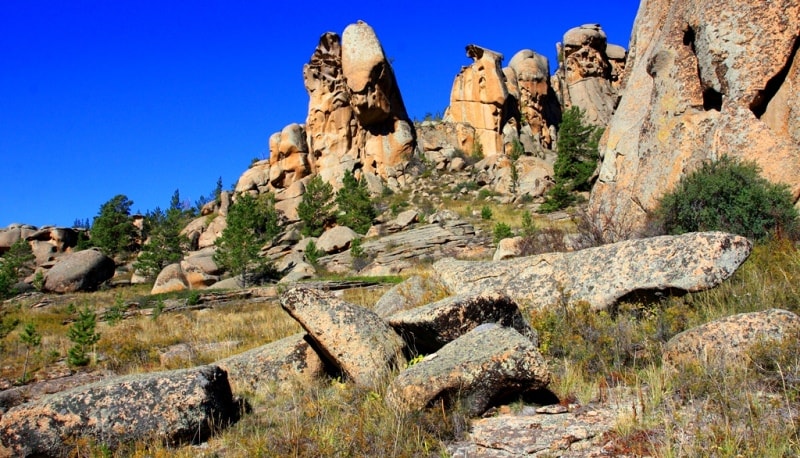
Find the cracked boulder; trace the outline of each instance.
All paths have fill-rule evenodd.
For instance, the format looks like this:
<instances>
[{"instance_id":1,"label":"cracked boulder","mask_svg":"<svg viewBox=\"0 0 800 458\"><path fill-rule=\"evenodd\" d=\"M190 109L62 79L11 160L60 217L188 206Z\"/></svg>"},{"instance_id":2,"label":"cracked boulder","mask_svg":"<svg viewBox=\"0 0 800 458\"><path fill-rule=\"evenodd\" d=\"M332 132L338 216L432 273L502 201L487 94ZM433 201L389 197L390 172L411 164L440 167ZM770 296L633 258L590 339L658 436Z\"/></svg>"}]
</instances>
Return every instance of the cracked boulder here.
<instances>
[{"instance_id":1,"label":"cracked boulder","mask_svg":"<svg viewBox=\"0 0 800 458\"><path fill-rule=\"evenodd\" d=\"M741 236L717 232L703 232L671 236L664 236L626 241L567 253L553 253L496 261L463 261L450 258L437 261L432 268L449 291L481 291L487 289L501 290L518 302L534 308L569 302L587 301L593 310L605 309L627 294L675 289L690 292L694 292L712 288L731 276L749 255L752 245L749 240Z\"/></svg>"},{"instance_id":2,"label":"cracked boulder","mask_svg":"<svg viewBox=\"0 0 800 458\"><path fill-rule=\"evenodd\" d=\"M295 288L281 295L281 305L306 331L314 349L329 363L340 370L349 379L361 386L371 387L378 383L396 367L403 366L406 362L403 352L404 344L399 335L374 312L342 300L328 293L313 289Z\"/></svg>"},{"instance_id":3,"label":"cracked boulder","mask_svg":"<svg viewBox=\"0 0 800 458\"><path fill-rule=\"evenodd\" d=\"M233 398L226 373L217 366L202 366L196 368L166 372L133 375L106 380L63 392L12 408L0 419L0 437L3 446L15 456L67 456L73 451L75 439L89 439L108 447L113 451L122 444L139 440L159 440L171 445L200 442L208 438L214 429L224 426L238 419L240 408Z\"/></svg>"},{"instance_id":4,"label":"cracked boulder","mask_svg":"<svg viewBox=\"0 0 800 458\"><path fill-rule=\"evenodd\" d=\"M404 339L409 347L423 355L438 351L441 347L463 335L482 324L493 323L513 328L532 342L534 346L538 346L538 335L523 317L515 301L505 293L491 290L477 293L467 293L443 299L423 306L400 312L389 317L387 321Z\"/></svg>"},{"instance_id":5,"label":"cracked boulder","mask_svg":"<svg viewBox=\"0 0 800 458\"><path fill-rule=\"evenodd\" d=\"M551 376L544 359L530 339L513 329L493 324L486 324L476 328L401 372L389 385L386 401L402 411L416 411L443 401L445 407L460 402L464 405L469 415L479 415L492 405L510 397L546 387L549 383Z\"/></svg>"},{"instance_id":6,"label":"cracked boulder","mask_svg":"<svg viewBox=\"0 0 800 458\"><path fill-rule=\"evenodd\" d=\"M697 169L705 161L714 160L724 155L755 162L769 181L788 184L796 200L800 194L800 60L797 52L800 47L800 3L796 0L731 2L723 0L657 0L643 3L635 21L621 101L607 128L600 146L602 164L590 200L590 210L602 216L603 228L619 238L627 238L628 234L614 234L614 227L624 223L631 230L643 230L648 215L657 205L662 195L672 190L682 177Z\"/></svg>"}]
</instances>

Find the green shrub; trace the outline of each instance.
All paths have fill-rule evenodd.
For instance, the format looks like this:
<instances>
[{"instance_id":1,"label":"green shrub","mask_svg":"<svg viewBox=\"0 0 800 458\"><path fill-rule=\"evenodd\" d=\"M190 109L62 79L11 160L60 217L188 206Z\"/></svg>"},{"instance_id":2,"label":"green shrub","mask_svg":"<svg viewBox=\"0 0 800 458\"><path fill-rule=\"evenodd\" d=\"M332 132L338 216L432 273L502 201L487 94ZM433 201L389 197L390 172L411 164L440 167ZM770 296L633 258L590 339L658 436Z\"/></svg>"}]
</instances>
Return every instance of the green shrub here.
<instances>
[{"instance_id":1,"label":"green shrub","mask_svg":"<svg viewBox=\"0 0 800 458\"><path fill-rule=\"evenodd\" d=\"M303 235L317 237L323 233L326 226L330 223L333 218L334 193L331 184L323 181L320 175L316 175L306 183L306 188L301 201L298 205L297 210L299 219L304 223L302 230Z\"/></svg>"},{"instance_id":2,"label":"green shrub","mask_svg":"<svg viewBox=\"0 0 800 458\"><path fill-rule=\"evenodd\" d=\"M489 220L492 218L493 214L491 208L488 206L483 206L481 210L481 218L485 220Z\"/></svg>"},{"instance_id":3,"label":"green shrub","mask_svg":"<svg viewBox=\"0 0 800 458\"><path fill-rule=\"evenodd\" d=\"M529 210L525 210L522 214L522 223L521 232L524 237L532 237L539 231L535 224L533 220L531 212Z\"/></svg>"},{"instance_id":4,"label":"green shrub","mask_svg":"<svg viewBox=\"0 0 800 458\"><path fill-rule=\"evenodd\" d=\"M313 266L317 266L319 258L323 256L325 253L317 248L315 242L311 239L306 246L304 254L306 260Z\"/></svg>"},{"instance_id":5,"label":"green shrub","mask_svg":"<svg viewBox=\"0 0 800 458\"><path fill-rule=\"evenodd\" d=\"M676 234L688 232L717 230L739 234L761 242L772 234L795 236L798 228L797 221L798 213L793 204L793 198L787 186L772 183L759 175L759 167L754 163L723 156L717 161L704 163L700 168L682 178L675 189L663 196L655 213L656 225L662 225L665 233Z\"/></svg>"},{"instance_id":6,"label":"green shrub","mask_svg":"<svg viewBox=\"0 0 800 458\"><path fill-rule=\"evenodd\" d=\"M495 244L498 244L502 239L510 238L514 236L512 229L509 225L501 222L497 222L494 228L493 235L494 235L493 239Z\"/></svg>"},{"instance_id":7,"label":"green shrub","mask_svg":"<svg viewBox=\"0 0 800 458\"><path fill-rule=\"evenodd\" d=\"M96 314L87 307L84 307L78 314L76 321L68 328L67 337L75 344L69 349L67 363L73 366L85 366L90 362L87 352L100 340L100 334L95 332L96 322Z\"/></svg>"},{"instance_id":8,"label":"green shrub","mask_svg":"<svg viewBox=\"0 0 800 458\"><path fill-rule=\"evenodd\" d=\"M350 171L346 171L343 180L343 187L337 192L335 200L338 208L337 222L352 229L363 236L372 225L372 221L377 214L368 190L366 180L357 180Z\"/></svg>"},{"instance_id":9,"label":"green shrub","mask_svg":"<svg viewBox=\"0 0 800 458\"><path fill-rule=\"evenodd\" d=\"M545 199L539 208L540 213L551 213L565 208L575 203L577 199L575 195L571 193L569 189L562 183L557 182L554 187L549 190Z\"/></svg>"}]
</instances>

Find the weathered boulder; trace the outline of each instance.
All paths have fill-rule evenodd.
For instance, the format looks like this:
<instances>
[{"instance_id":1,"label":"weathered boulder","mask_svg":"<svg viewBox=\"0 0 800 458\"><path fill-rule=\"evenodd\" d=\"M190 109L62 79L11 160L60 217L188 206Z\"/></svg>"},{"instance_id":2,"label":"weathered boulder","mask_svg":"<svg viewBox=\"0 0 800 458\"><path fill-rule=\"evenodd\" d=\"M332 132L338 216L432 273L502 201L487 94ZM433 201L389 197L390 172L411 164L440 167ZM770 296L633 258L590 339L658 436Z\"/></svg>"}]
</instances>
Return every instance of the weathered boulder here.
<instances>
[{"instance_id":1,"label":"weathered boulder","mask_svg":"<svg viewBox=\"0 0 800 458\"><path fill-rule=\"evenodd\" d=\"M295 123L284 127L282 131L274 134L270 137L269 184L273 189L281 189L288 188L293 184L308 175L311 171L308 156L308 149L305 127ZM258 176L251 172L250 177ZM242 188L247 186L243 183ZM248 186L252 189L252 185Z\"/></svg>"},{"instance_id":2,"label":"weathered boulder","mask_svg":"<svg viewBox=\"0 0 800 458\"><path fill-rule=\"evenodd\" d=\"M558 44L559 55L563 56L562 63L553 79L564 107L577 106L586 111L586 121L594 125L603 126L607 125L616 107L618 99L618 91L613 82L618 81L620 70L617 58L617 67L612 65L606 53L608 48L606 34L598 24L588 24L568 30L564 35L563 42ZM619 54L616 46L611 51Z\"/></svg>"},{"instance_id":3,"label":"weathered boulder","mask_svg":"<svg viewBox=\"0 0 800 458\"><path fill-rule=\"evenodd\" d=\"M605 309L628 293L672 289L694 292L714 287L732 275L750 253L752 245L745 237L717 232L705 232L626 241L567 253L552 253L499 261L460 261L449 258L438 261L432 266L444 285L452 292L481 291L487 289L500 289L520 303L536 308L565 302L587 301L594 310Z\"/></svg>"},{"instance_id":4,"label":"weathered boulder","mask_svg":"<svg viewBox=\"0 0 800 458\"><path fill-rule=\"evenodd\" d=\"M112 278L115 272L115 262L99 250L89 249L72 253L68 253L58 258L54 265L44 275L44 290L59 293L94 290L102 283Z\"/></svg>"},{"instance_id":5,"label":"weathered boulder","mask_svg":"<svg viewBox=\"0 0 800 458\"><path fill-rule=\"evenodd\" d=\"M205 230L200 235L197 242L197 249L202 249L214 246L216 239L220 237L227 226L227 218L223 215L219 214L209 222Z\"/></svg>"},{"instance_id":6,"label":"weathered boulder","mask_svg":"<svg viewBox=\"0 0 800 458\"><path fill-rule=\"evenodd\" d=\"M289 386L293 383L309 383L324 374L323 362L306 339L302 332L262 346L215 362L214 364L226 371L235 390L245 390L257 393L269 390L273 384Z\"/></svg>"},{"instance_id":7,"label":"weathered boulder","mask_svg":"<svg viewBox=\"0 0 800 458\"><path fill-rule=\"evenodd\" d=\"M498 242L497 248L493 256L493 260L496 261L519 257L522 253L522 249L523 237L519 236L502 239Z\"/></svg>"},{"instance_id":8,"label":"weathered boulder","mask_svg":"<svg viewBox=\"0 0 800 458\"><path fill-rule=\"evenodd\" d=\"M503 54L472 44L466 47L467 56L475 61L470 65L463 67L455 79L451 93L449 106L445 117L448 121L468 123L475 128L476 141L480 143L484 154L488 156L503 153L502 129L507 117L505 106L508 93L502 68Z\"/></svg>"},{"instance_id":9,"label":"weathered boulder","mask_svg":"<svg viewBox=\"0 0 800 458\"><path fill-rule=\"evenodd\" d=\"M529 125L534 136L538 137L538 143L544 147L550 149L554 146L555 139L551 137L551 127L558 124L560 117L560 108L557 97L550 84L550 77L549 62L546 57L531 50L526 49L516 53L509 62L509 68L518 89L517 99L522 119Z\"/></svg>"},{"instance_id":10,"label":"weathered boulder","mask_svg":"<svg viewBox=\"0 0 800 458\"><path fill-rule=\"evenodd\" d=\"M0 231L0 254L4 253L15 243L20 240L24 240L31 235L37 233L37 228L29 225L13 224Z\"/></svg>"},{"instance_id":11,"label":"weathered boulder","mask_svg":"<svg viewBox=\"0 0 800 458\"><path fill-rule=\"evenodd\" d=\"M770 309L761 312L743 313L719 319L685 331L673 337L667 344L662 357L664 363L679 367L684 364L741 364L746 362L749 350L756 344L779 345L786 339L797 340L800 336L800 317L792 312L780 309Z\"/></svg>"},{"instance_id":12,"label":"weathered boulder","mask_svg":"<svg viewBox=\"0 0 800 458\"><path fill-rule=\"evenodd\" d=\"M400 373L389 385L387 399L389 404L406 411L420 410L441 400L448 406L459 399L465 403L467 412L472 415L479 415L494 403L515 395L548 386L551 376L544 359L532 342L513 329L491 324L478 327L441 348L438 352L430 355Z\"/></svg>"},{"instance_id":13,"label":"weathered boulder","mask_svg":"<svg viewBox=\"0 0 800 458\"><path fill-rule=\"evenodd\" d=\"M800 101L796 94L800 83L800 59L797 54L797 32L800 28L800 2L793 0L766 2L751 0L733 3L721 0L657 0L643 3L635 21L622 98L601 142L602 165L590 199L590 210L602 215L604 229L613 232L613 227L623 222L637 230L644 228L647 217L665 193L671 191L682 177L698 168L703 161L714 160L724 155L756 162L767 179L789 185L796 199L800 194Z\"/></svg>"},{"instance_id":14,"label":"weathered boulder","mask_svg":"<svg viewBox=\"0 0 800 458\"><path fill-rule=\"evenodd\" d=\"M175 263L167 266L159 273L154 283L151 294L158 294L176 291L181 291L190 289L190 284L182 268L180 263Z\"/></svg>"},{"instance_id":15,"label":"weathered boulder","mask_svg":"<svg viewBox=\"0 0 800 458\"><path fill-rule=\"evenodd\" d=\"M226 425L238 419L241 410L233 398L226 373L217 366L203 366L195 368L175 371L133 375L106 380L60 393L10 409L0 420L0 436L4 445L16 456L68 456L73 450L75 440L83 438L93 440L114 450L123 443L139 440L159 440L172 445L206 440L215 428Z\"/></svg>"},{"instance_id":16,"label":"weathered boulder","mask_svg":"<svg viewBox=\"0 0 800 458\"><path fill-rule=\"evenodd\" d=\"M403 341L384 321L373 312L317 290L297 288L289 291L281 296L281 305L306 331L318 353L335 366L341 369L345 376L357 384L370 387L378 383L395 367L404 365L406 361L403 355Z\"/></svg>"},{"instance_id":17,"label":"weathered boulder","mask_svg":"<svg viewBox=\"0 0 800 458\"><path fill-rule=\"evenodd\" d=\"M317 248L327 254L338 253L348 248L353 239L360 237L357 233L348 227L344 226L335 226L327 230L320 236L316 242Z\"/></svg>"},{"instance_id":18,"label":"weathered boulder","mask_svg":"<svg viewBox=\"0 0 800 458\"><path fill-rule=\"evenodd\" d=\"M72 228L55 227L49 226L40 229L24 238L30 243L38 265L42 264L53 259L56 254L66 252L77 245L79 231Z\"/></svg>"},{"instance_id":19,"label":"weathered boulder","mask_svg":"<svg viewBox=\"0 0 800 458\"><path fill-rule=\"evenodd\" d=\"M194 261L204 260L209 262L205 262L206 266L210 267L209 263L213 263L213 257L207 257L196 257L191 260L193 261L186 260L180 261L180 269L183 273L184 277L190 288L201 288L212 285L220 279L219 275L212 275L207 273L203 266L194 263ZM219 270L218 266L215 270Z\"/></svg>"},{"instance_id":20,"label":"weathered boulder","mask_svg":"<svg viewBox=\"0 0 800 458\"><path fill-rule=\"evenodd\" d=\"M426 121L416 126L417 139L418 145L423 152L438 152L442 153L441 160L444 161L452 156L452 153L457 149L468 153L472 151L473 146L475 139L475 128L471 125L467 123L446 122L444 121L440 122ZM450 154L444 154L450 150Z\"/></svg>"},{"instance_id":21,"label":"weathered boulder","mask_svg":"<svg viewBox=\"0 0 800 458\"><path fill-rule=\"evenodd\" d=\"M480 325L487 323L494 323L515 329L538 347L538 334L531 327L522 315L516 302L503 292L489 290L481 292L461 294L443 299L426 305L394 314L387 318L387 322L403 337L408 347L423 355L438 351L441 347L463 335Z\"/></svg>"}]
</instances>

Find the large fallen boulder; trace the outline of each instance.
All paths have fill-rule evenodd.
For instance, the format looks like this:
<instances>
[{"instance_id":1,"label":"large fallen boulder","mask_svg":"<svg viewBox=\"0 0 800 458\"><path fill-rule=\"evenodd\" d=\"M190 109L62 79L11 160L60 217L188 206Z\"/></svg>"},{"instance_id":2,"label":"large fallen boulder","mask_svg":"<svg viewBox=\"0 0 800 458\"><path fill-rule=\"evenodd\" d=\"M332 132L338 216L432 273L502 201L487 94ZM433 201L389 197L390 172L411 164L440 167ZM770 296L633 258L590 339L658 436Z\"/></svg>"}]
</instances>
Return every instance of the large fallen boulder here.
<instances>
[{"instance_id":1,"label":"large fallen boulder","mask_svg":"<svg viewBox=\"0 0 800 458\"><path fill-rule=\"evenodd\" d=\"M88 291L96 289L99 285L113 277L115 272L115 262L99 250L89 249L63 255L56 262L53 266L44 276L44 290L49 292L64 293L79 291Z\"/></svg>"},{"instance_id":2,"label":"large fallen boulder","mask_svg":"<svg viewBox=\"0 0 800 458\"><path fill-rule=\"evenodd\" d=\"M234 388L240 390L248 390L256 393L265 389L270 389L272 384L282 385L286 383L297 382L301 383L310 382L324 373L324 365L321 359L306 340L304 333L299 333L262 346L218 361L214 363L227 372Z\"/></svg>"},{"instance_id":3,"label":"large fallen boulder","mask_svg":"<svg viewBox=\"0 0 800 458\"><path fill-rule=\"evenodd\" d=\"M4 446L15 456L67 456L74 450L71 442L83 438L92 440L113 450L124 443L140 440L160 440L168 444L193 443L205 440L214 429L236 421L241 411L232 395L226 373L217 366L203 366L195 368L167 372L133 375L111 379L84 386L12 408L0 420L0 438Z\"/></svg>"},{"instance_id":4,"label":"large fallen boulder","mask_svg":"<svg viewBox=\"0 0 800 458\"><path fill-rule=\"evenodd\" d=\"M447 298L430 304L394 314L387 319L388 323L403 337L409 347L421 354L429 354L437 351L443 346L484 323L494 323L513 328L533 342L534 346L538 346L538 335L523 317L515 301L501 291L486 291L478 293L467 293Z\"/></svg>"},{"instance_id":5,"label":"large fallen boulder","mask_svg":"<svg viewBox=\"0 0 800 458\"><path fill-rule=\"evenodd\" d=\"M683 364L740 364L747 360L749 350L756 344L778 345L786 339L800 339L800 317L792 312L780 309L770 309L765 311L739 314L719 319L685 331L673 337L667 344L662 357L664 363L677 367Z\"/></svg>"},{"instance_id":6,"label":"large fallen boulder","mask_svg":"<svg viewBox=\"0 0 800 458\"><path fill-rule=\"evenodd\" d=\"M344 375L358 385L371 387L377 383L395 367L404 365L406 361L402 351L404 347L402 339L374 312L342 300L319 290L303 288L296 288L285 293L281 298L281 306L306 330L316 349L320 354L336 367L340 368Z\"/></svg>"},{"instance_id":7,"label":"large fallen boulder","mask_svg":"<svg viewBox=\"0 0 800 458\"><path fill-rule=\"evenodd\" d=\"M567 302L587 301L594 310L605 309L629 293L675 289L694 292L712 288L731 276L748 256L753 246L749 240L741 236L717 232L704 232L626 241L567 253L552 253L499 261L461 261L450 258L437 261L432 268L451 292L482 291L488 289L502 290L517 301L534 308Z\"/></svg>"},{"instance_id":8,"label":"large fallen boulder","mask_svg":"<svg viewBox=\"0 0 800 458\"><path fill-rule=\"evenodd\" d=\"M397 408L406 411L419 410L440 401L449 406L456 402L463 402L469 415L481 414L494 403L515 395L542 388L548 385L551 376L544 359L530 339L510 328L489 324L478 327L403 371L392 381L388 389L387 402Z\"/></svg>"}]
</instances>

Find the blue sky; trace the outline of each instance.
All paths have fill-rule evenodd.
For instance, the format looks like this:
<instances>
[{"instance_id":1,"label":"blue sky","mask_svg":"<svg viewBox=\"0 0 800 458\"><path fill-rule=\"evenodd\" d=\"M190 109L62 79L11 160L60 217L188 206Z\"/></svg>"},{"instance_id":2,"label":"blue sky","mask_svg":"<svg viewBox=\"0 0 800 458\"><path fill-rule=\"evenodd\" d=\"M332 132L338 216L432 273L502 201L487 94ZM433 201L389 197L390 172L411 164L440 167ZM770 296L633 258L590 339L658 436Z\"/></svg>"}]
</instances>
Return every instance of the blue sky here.
<instances>
[{"instance_id":1,"label":"blue sky","mask_svg":"<svg viewBox=\"0 0 800 458\"><path fill-rule=\"evenodd\" d=\"M627 47L639 1L520 2L515 10L510 3L480 2L371 2L160 1L6 0L0 3L0 169L4 189L0 193L0 229L12 223L71 226L75 220L95 217L101 205L119 193L128 196L135 212L167 207L175 189L191 202L212 191L219 176L228 190L255 158L268 158L268 137L289 123L305 121L308 101L301 70L312 54L322 33L330 30L341 34L347 25L361 19L372 25L392 63L410 117L422 119L426 113L444 112L453 81L461 66L470 64L463 48L471 42L505 54L505 64L517 51L528 48L548 56L555 70L555 45L568 29L586 23L601 23L611 42Z\"/></svg>"}]
</instances>

